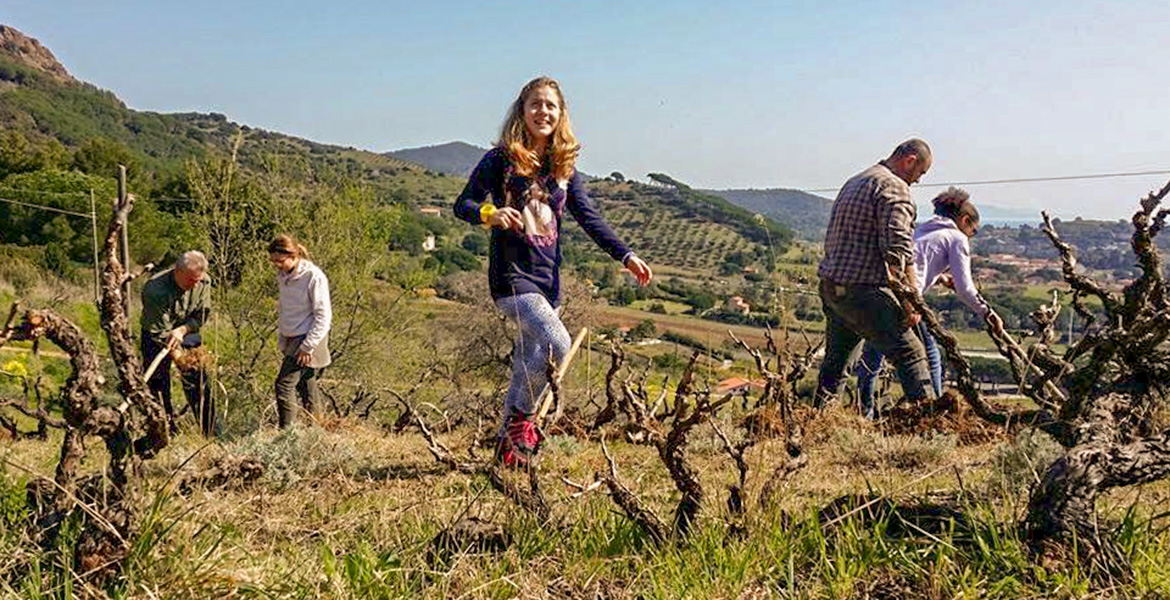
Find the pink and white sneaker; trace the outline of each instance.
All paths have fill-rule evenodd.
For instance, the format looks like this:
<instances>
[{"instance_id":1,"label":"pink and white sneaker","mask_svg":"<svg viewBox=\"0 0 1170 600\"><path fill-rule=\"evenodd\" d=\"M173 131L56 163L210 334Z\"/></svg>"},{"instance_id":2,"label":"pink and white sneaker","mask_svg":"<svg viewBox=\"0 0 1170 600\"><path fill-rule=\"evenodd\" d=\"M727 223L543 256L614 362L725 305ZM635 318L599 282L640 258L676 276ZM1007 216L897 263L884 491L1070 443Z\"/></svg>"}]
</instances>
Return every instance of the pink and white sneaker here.
<instances>
[{"instance_id":1,"label":"pink and white sneaker","mask_svg":"<svg viewBox=\"0 0 1170 600\"><path fill-rule=\"evenodd\" d=\"M506 429L505 435L501 436L497 450L497 460L506 466L512 468L528 467L535 457L541 443L544 437L530 415L516 413L510 419Z\"/></svg>"}]
</instances>

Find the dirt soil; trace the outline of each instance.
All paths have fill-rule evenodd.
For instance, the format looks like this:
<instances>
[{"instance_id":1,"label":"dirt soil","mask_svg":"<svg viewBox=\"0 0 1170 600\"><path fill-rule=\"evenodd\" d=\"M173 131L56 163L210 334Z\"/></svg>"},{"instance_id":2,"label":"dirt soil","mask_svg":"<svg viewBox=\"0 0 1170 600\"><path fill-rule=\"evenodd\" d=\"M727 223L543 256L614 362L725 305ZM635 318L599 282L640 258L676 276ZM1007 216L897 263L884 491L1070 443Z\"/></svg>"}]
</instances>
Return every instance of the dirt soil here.
<instances>
[{"instance_id":1,"label":"dirt soil","mask_svg":"<svg viewBox=\"0 0 1170 600\"><path fill-rule=\"evenodd\" d=\"M888 434L908 434L917 435L929 433L956 434L960 445L977 445L1006 439L1010 436L1006 430L988 423L970 411L967 405L955 390L947 390L936 401L923 403L900 402L885 413L879 426L882 431Z\"/></svg>"}]
</instances>

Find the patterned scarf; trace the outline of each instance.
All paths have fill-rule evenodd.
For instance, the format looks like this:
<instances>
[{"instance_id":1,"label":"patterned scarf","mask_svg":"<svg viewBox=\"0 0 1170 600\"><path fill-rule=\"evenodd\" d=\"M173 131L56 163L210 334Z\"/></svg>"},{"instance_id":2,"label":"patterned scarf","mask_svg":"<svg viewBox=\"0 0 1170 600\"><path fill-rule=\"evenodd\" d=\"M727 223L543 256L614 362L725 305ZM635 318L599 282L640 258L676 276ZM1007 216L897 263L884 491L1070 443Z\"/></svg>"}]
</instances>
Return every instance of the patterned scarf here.
<instances>
[{"instance_id":1,"label":"patterned scarf","mask_svg":"<svg viewBox=\"0 0 1170 600\"><path fill-rule=\"evenodd\" d=\"M535 177L527 179L527 186L518 197L514 197L510 184L514 174L513 166L509 165L505 173L505 204L521 212L524 228L524 234L529 244L538 247L548 247L555 244L558 237L556 212L552 206L553 198L541 181L545 178Z\"/></svg>"}]
</instances>

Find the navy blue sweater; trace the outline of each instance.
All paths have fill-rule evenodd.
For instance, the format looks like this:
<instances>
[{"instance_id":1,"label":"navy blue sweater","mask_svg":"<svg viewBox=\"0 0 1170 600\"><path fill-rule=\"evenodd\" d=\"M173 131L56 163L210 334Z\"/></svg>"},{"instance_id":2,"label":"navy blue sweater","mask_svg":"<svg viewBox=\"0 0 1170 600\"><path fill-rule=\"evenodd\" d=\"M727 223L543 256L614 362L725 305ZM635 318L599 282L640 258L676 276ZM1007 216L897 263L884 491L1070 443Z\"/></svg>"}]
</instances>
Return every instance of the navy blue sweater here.
<instances>
[{"instance_id":1,"label":"navy blue sweater","mask_svg":"<svg viewBox=\"0 0 1170 600\"><path fill-rule=\"evenodd\" d=\"M623 261L631 252L615 234L589 200L584 183L578 172L574 174L566 187L562 189L551 175L537 176L537 180L548 194L548 204L556 224L547 235L535 237L528 233L492 228L489 255L489 285L494 299L525 293L543 293L553 307L559 306L560 228L566 208L592 239L615 260ZM505 184L513 199L522 198L532 182L527 178L513 175L505 182L509 160L505 149L497 147L487 152L473 171L467 184L455 203L454 210L458 217L470 223L481 224L479 207L489 199L496 207L504 207L506 202Z\"/></svg>"}]
</instances>

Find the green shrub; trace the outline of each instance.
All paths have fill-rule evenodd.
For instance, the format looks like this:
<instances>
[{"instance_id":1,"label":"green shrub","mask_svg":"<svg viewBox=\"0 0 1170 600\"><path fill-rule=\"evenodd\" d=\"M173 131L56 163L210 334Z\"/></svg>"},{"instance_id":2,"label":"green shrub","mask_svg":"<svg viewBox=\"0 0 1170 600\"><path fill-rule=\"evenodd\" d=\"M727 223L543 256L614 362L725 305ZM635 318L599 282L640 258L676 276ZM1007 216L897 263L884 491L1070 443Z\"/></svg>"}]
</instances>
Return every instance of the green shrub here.
<instances>
[{"instance_id":1,"label":"green shrub","mask_svg":"<svg viewBox=\"0 0 1170 600\"><path fill-rule=\"evenodd\" d=\"M477 255L486 255L490 244L488 235L479 231L472 231L465 235L460 244L463 249Z\"/></svg>"},{"instance_id":2,"label":"green shrub","mask_svg":"<svg viewBox=\"0 0 1170 600\"><path fill-rule=\"evenodd\" d=\"M25 257L29 252L19 252L9 248L2 248L0 252L0 282L10 285L17 296L26 295L29 291L44 282L41 269L31 260ZM40 248L35 250L39 260Z\"/></svg>"},{"instance_id":3,"label":"green shrub","mask_svg":"<svg viewBox=\"0 0 1170 600\"><path fill-rule=\"evenodd\" d=\"M838 462L847 466L860 469L880 467L886 467L898 469L920 469L944 460L957 446L957 436L937 434L926 437L910 435L885 435L875 430L861 430L849 428L842 428L834 432L832 446L836 447L841 455Z\"/></svg>"},{"instance_id":4,"label":"green shrub","mask_svg":"<svg viewBox=\"0 0 1170 600\"><path fill-rule=\"evenodd\" d=\"M352 474L369 465L370 457L360 450L358 444L352 437L328 432L319 427L298 425L280 431L262 430L229 447L230 452L256 458L266 466L262 481L278 489L285 489L304 479L335 473Z\"/></svg>"},{"instance_id":5,"label":"green shrub","mask_svg":"<svg viewBox=\"0 0 1170 600\"><path fill-rule=\"evenodd\" d=\"M480 267L480 260L476 255L462 248L456 247L449 247L436 250L433 255L443 273L452 273L462 271L478 271Z\"/></svg>"},{"instance_id":6,"label":"green shrub","mask_svg":"<svg viewBox=\"0 0 1170 600\"><path fill-rule=\"evenodd\" d=\"M635 341L654 337L657 332L657 328L655 322L651 319L643 319L628 332L627 337L630 340Z\"/></svg>"},{"instance_id":7,"label":"green shrub","mask_svg":"<svg viewBox=\"0 0 1170 600\"><path fill-rule=\"evenodd\" d=\"M653 357L652 361L655 367L663 370L680 371L686 367L689 361L686 357L675 354L662 354Z\"/></svg>"},{"instance_id":8,"label":"green shrub","mask_svg":"<svg viewBox=\"0 0 1170 600\"><path fill-rule=\"evenodd\" d=\"M991 455L991 462L1003 485L1003 489L1012 491L1029 489L1039 481L1039 477L1065 450L1049 436L1032 429L1026 429L1015 435L1011 442L997 447Z\"/></svg>"}]
</instances>

